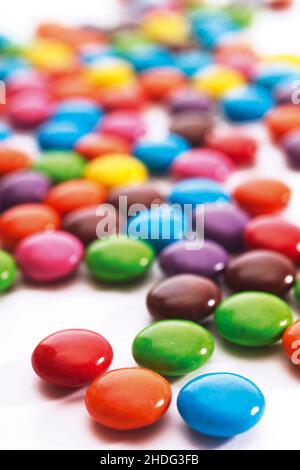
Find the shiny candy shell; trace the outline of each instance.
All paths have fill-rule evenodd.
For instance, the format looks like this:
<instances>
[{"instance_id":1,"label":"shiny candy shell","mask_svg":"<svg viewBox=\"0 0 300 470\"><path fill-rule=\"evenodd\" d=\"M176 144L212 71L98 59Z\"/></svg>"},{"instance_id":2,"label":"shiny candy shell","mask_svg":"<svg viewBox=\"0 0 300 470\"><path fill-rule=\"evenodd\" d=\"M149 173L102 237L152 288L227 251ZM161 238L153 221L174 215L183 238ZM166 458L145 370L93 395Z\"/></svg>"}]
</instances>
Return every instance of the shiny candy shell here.
<instances>
[{"instance_id":1,"label":"shiny candy shell","mask_svg":"<svg viewBox=\"0 0 300 470\"><path fill-rule=\"evenodd\" d=\"M144 71L140 76L140 82L144 93L146 97L151 100L161 100L165 98L172 92L183 87L186 83L186 78L184 74L178 69L174 67L157 67Z\"/></svg>"},{"instance_id":2,"label":"shiny candy shell","mask_svg":"<svg viewBox=\"0 0 300 470\"><path fill-rule=\"evenodd\" d=\"M40 147L44 150L71 150L79 139L88 132L86 126L70 121L47 121L39 130L37 137Z\"/></svg>"},{"instance_id":3,"label":"shiny candy shell","mask_svg":"<svg viewBox=\"0 0 300 470\"><path fill-rule=\"evenodd\" d=\"M140 240L135 240L120 236L95 241L90 244L86 252L86 263L91 275L101 281L118 283L119 282L128 282L141 277L147 273L154 259L155 254L150 245Z\"/></svg>"},{"instance_id":4,"label":"shiny candy shell","mask_svg":"<svg viewBox=\"0 0 300 470\"><path fill-rule=\"evenodd\" d=\"M139 429L151 425L160 419L167 410L170 404L172 395L171 388L168 381L155 372L146 369L136 368L126 368L122 369L113 370L97 378L90 386L87 391L85 403L88 411L93 419L104 426L114 429L121 430L128 430Z\"/></svg>"},{"instance_id":5,"label":"shiny candy shell","mask_svg":"<svg viewBox=\"0 0 300 470\"><path fill-rule=\"evenodd\" d=\"M268 293L247 291L242 293L232 295L221 302L215 312L215 323L218 333L230 342L243 346L250 347L260 347L272 344L280 340L285 329L289 326L293 319L291 310L287 303L276 296Z\"/></svg>"},{"instance_id":6,"label":"shiny candy shell","mask_svg":"<svg viewBox=\"0 0 300 470\"><path fill-rule=\"evenodd\" d=\"M191 146L197 147L203 145L205 138L206 134L212 130L214 123L213 117L207 113L200 113L197 111L186 111L178 113L172 115L170 125L170 132L181 136L189 142Z\"/></svg>"},{"instance_id":7,"label":"shiny candy shell","mask_svg":"<svg viewBox=\"0 0 300 470\"><path fill-rule=\"evenodd\" d=\"M219 184L212 180L203 178L189 178L189 179L181 181L173 185L169 197L169 202L172 204L178 204L182 205L186 204L190 204L194 206L198 204L204 204L218 202L225 202L230 200L230 197Z\"/></svg>"},{"instance_id":8,"label":"shiny candy shell","mask_svg":"<svg viewBox=\"0 0 300 470\"><path fill-rule=\"evenodd\" d=\"M244 77L238 71L228 67L220 65L214 65L203 69L198 73L194 76L194 85L196 89L203 92L208 94L208 95L218 99L231 90L241 86L245 83Z\"/></svg>"},{"instance_id":9,"label":"shiny candy shell","mask_svg":"<svg viewBox=\"0 0 300 470\"><path fill-rule=\"evenodd\" d=\"M72 235L65 232L57 231L34 234L21 241L16 250L15 254L17 263L23 274L28 279L37 282L43 283L60 281L68 277L74 273L78 267L83 255L83 246L79 240Z\"/></svg>"},{"instance_id":10,"label":"shiny candy shell","mask_svg":"<svg viewBox=\"0 0 300 470\"><path fill-rule=\"evenodd\" d=\"M108 203L121 210L123 209L122 205L123 199L121 198L126 198L126 205L124 205L124 215L128 216L128 208L134 204L142 204L148 208L153 204L160 204L164 202L164 196L155 186L150 183L142 183L140 184L134 184L122 186L116 188L109 192L108 199Z\"/></svg>"},{"instance_id":11,"label":"shiny candy shell","mask_svg":"<svg viewBox=\"0 0 300 470\"><path fill-rule=\"evenodd\" d=\"M284 104L277 107L270 111L266 117L266 124L272 137L277 140L279 140L286 136L289 132L298 129L300 126L300 110L298 106L293 104Z\"/></svg>"},{"instance_id":12,"label":"shiny candy shell","mask_svg":"<svg viewBox=\"0 0 300 470\"><path fill-rule=\"evenodd\" d=\"M64 387L81 387L89 383L96 377L106 371L110 365L113 357L113 352L111 346L104 337L97 333L92 331L81 329L69 329L55 332L41 341L34 350L32 356L32 366L37 375L48 384Z\"/></svg>"},{"instance_id":13,"label":"shiny candy shell","mask_svg":"<svg viewBox=\"0 0 300 470\"><path fill-rule=\"evenodd\" d=\"M126 140L116 136L107 135L99 133L92 133L84 136L77 142L74 149L77 152L88 160L96 158L106 154L117 153L129 153L131 150L131 146Z\"/></svg>"},{"instance_id":14,"label":"shiny candy shell","mask_svg":"<svg viewBox=\"0 0 300 470\"><path fill-rule=\"evenodd\" d=\"M282 340L282 344L283 350L285 354L290 360L294 365L300 366L300 320L297 320L288 327L285 331Z\"/></svg>"},{"instance_id":15,"label":"shiny candy shell","mask_svg":"<svg viewBox=\"0 0 300 470\"><path fill-rule=\"evenodd\" d=\"M203 277L190 274L179 274L163 280L155 284L148 293L147 298L147 305L148 309L153 316L159 319L172 319L176 318L181 319L191 320L196 322L200 321L210 315L221 300L221 292L218 286L210 280Z\"/></svg>"},{"instance_id":16,"label":"shiny candy shell","mask_svg":"<svg viewBox=\"0 0 300 470\"><path fill-rule=\"evenodd\" d=\"M273 107L273 100L271 94L266 90L264 88L253 85L248 85L237 89L230 92L225 95L223 101L223 110L226 117L234 122L249 122L258 120L264 117L267 112Z\"/></svg>"},{"instance_id":17,"label":"shiny candy shell","mask_svg":"<svg viewBox=\"0 0 300 470\"><path fill-rule=\"evenodd\" d=\"M139 365L148 368L166 376L175 376L184 375L197 369L203 365L211 357L214 347L213 337L207 330L193 322L184 320L163 320L152 324L141 331L134 340L132 350L134 358Z\"/></svg>"},{"instance_id":18,"label":"shiny candy shell","mask_svg":"<svg viewBox=\"0 0 300 470\"><path fill-rule=\"evenodd\" d=\"M236 129L232 128L231 130L221 131L216 130L208 134L206 140L206 144L208 147L218 151L224 152L237 166L249 166L255 163L257 147L258 147L256 140L248 135L239 133Z\"/></svg>"},{"instance_id":19,"label":"shiny candy shell","mask_svg":"<svg viewBox=\"0 0 300 470\"><path fill-rule=\"evenodd\" d=\"M258 423L264 413L265 405L265 400L263 395L259 388L252 382L246 378L239 375L228 373L210 373L194 378L181 389L177 401L177 405L179 413L188 426L202 434L216 437L227 438L244 432L248 430Z\"/></svg>"},{"instance_id":20,"label":"shiny candy shell","mask_svg":"<svg viewBox=\"0 0 300 470\"><path fill-rule=\"evenodd\" d=\"M133 111L114 111L105 115L100 124L98 128L99 132L121 138L128 142L130 144L134 143L137 139L141 138L146 132L146 128L144 120L141 114Z\"/></svg>"},{"instance_id":21,"label":"shiny candy shell","mask_svg":"<svg viewBox=\"0 0 300 470\"><path fill-rule=\"evenodd\" d=\"M0 176L6 175L6 174L21 170L24 170L30 167L31 163L31 159L29 155L20 150L8 147L1 145L0 150Z\"/></svg>"},{"instance_id":22,"label":"shiny candy shell","mask_svg":"<svg viewBox=\"0 0 300 470\"><path fill-rule=\"evenodd\" d=\"M300 134L299 129L297 129L288 133L287 133L281 142L281 145L286 155L287 161L292 168L300 170Z\"/></svg>"},{"instance_id":23,"label":"shiny candy shell","mask_svg":"<svg viewBox=\"0 0 300 470\"><path fill-rule=\"evenodd\" d=\"M60 183L65 181L79 178L83 175L85 168L85 160L76 153L69 151L51 151L42 153L38 159L34 161L33 169L46 175L55 183Z\"/></svg>"},{"instance_id":24,"label":"shiny candy shell","mask_svg":"<svg viewBox=\"0 0 300 470\"><path fill-rule=\"evenodd\" d=\"M4 251L0 249L0 293L7 291L14 283L17 275L17 270L15 262L12 256Z\"/></svg>"}]
</instances>

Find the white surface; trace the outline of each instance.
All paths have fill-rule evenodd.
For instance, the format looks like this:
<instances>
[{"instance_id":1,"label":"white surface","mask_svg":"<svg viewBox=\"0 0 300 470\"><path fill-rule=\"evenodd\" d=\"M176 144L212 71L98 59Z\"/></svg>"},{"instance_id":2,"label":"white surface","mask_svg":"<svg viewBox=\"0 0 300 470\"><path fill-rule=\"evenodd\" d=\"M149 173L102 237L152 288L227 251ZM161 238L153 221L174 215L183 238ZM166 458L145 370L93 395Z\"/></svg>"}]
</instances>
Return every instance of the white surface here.
<instances>
[{"instance_id":1,"label":"white surface","mask_svg":"<svg viewBox=\"0 0 300 470\"><path fill-rule=\"evenodd\" d=\"M116 432L105 429L92 422L85 409L83 400L85 389L68 393L48 388L40 382L31 369L30 358L32 350L41 339L52 332L65 328L86 328L100 332L109 339L114 349L113 368L135 365L130 353L133 336L151 321L145 305L145 296L148 290L161 275L156 266L149 279L133 288L103 288L90 281L84 271L76 279L63 285L52 287L34 287L20 282L16 289L0 298L0 446L4 449L230 449L299 449L299 425L300 421L299 394L300 370L290 365L281 352L280 345L261 350L251 351L226 344L217 337L215 355L201 370L173 382L174 399L168 414L157 424L147 429L133 432ZM181 385L199 374L218 371L228 371L241 374L253 380L264 392L267 404L265 416L259 424L247 433L228 440L210 439L199 435L186 427L176 410L176 397ZM0 19L0 29L15 34L20 38L26 36L37 19L57 19L77 22L99 19L109 20L117 15L112 0L87 0L73 3L54 0L48 2L9 0ZM264 52L279 52L296 51L300 10L299 4L291 13L263 14L250 34ZM237 174L229 183L230 187L242 178L256 174L279 177L289 183L294 192L289 218L300 223L299 205L300 195L300 174L288 171L279 151L270 147L265 138L265 133L256 125L249 130L261 140L257 169ZM295 311L295 318L299 317L299 313Z\"/></svg>"}]
</instances>

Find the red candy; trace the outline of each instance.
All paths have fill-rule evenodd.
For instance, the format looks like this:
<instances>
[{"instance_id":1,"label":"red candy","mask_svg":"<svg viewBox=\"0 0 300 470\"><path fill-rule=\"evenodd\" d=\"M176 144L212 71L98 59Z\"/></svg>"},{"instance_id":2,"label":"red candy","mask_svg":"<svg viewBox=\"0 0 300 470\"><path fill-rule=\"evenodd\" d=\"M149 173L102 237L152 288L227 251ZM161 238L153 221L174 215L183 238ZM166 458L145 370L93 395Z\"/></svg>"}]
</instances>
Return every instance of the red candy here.
<instances>
[{"instance_id":1,"label":"red candy","mask_svg":"<svg viewBox=\"0 0 300 470\"><path fill-rule=\"evenodd\" d=\"M104 91L100 91L98 96L102 106L110 111L127 110L133 110L141 108L145 104L144 100L144 96L141 87L136 84L131 84L129 85L109 88Z\"/></svg>"},{"instance_id":2,"label":"red candy","mask_svg":"<svg viewBox=\"0 0 300 470\"><path fill-rule=\"evenodd\" d=\"M105 338L97 333L88 330L80 329L70 329L56 332L42 340L37 346L33 352L32 357L32 366L37 375L43 380L49 384L65 387L82 387L90 382L99 375L106 371L112 362L113 354L112 348Z\"/></svg>"},{"instance_id":3,"label":"red candy","mask_svg":"<svg viewBox=\"0 0 300 470\"><path fill-rule=\"evenodd\" d=\"M285 331L282 340L282 344L283 350L286 355L294 365L300 366L300 320L297 320L288 327Z\"/></svg>"},{"instance_id":4,"label":"red candy","mask_svg":"<svg viewBox=\"0 0 300 470\"><path fill-rule=\"evenodd\" d=\"M225 131L215 131L207 136L206 141L207 146L213 149L220 151L224 153L238 166L245 166L252 165L255 161L257 148L257 144L254 138L239 133L235 130L227 130Z\"/></svg>"},{"instance_id":5,"label":"red candy","mask_svg":"<svg viewBox=\"0 0 300 470\"><path fill-rule=\"evenodd\" d=\"M177 89L184 87L186 84L186 79L185 75L176 68L168 67L159 67L147 70L141 74L140 79L141 84L146 97L153 100L160 100L166 98L168 95L170 93Z\"/></svg>"},{"instance_id":6,"label":"red candy","mask_svg":"<svg viewBox=\"0 0 300 470\"><path fill-rule=\"evenodd\" d=\"M233 195L236 202L246 211L253 216L274 213L284 209L288 205L291 195L290 188L280 181L271 179L254 179L240 185L234 190Z\"/></svg>"},{"instance_id":7,"label":"red candy","mask_svg":"<svg viewBox=\"0 0 300 470\"><path fill-rule=\"evenodd\" d=\"M290 104L285 104L276 107L269 112L266 118L266 124L269 130L271 135L275 140L279 140L283 138L288 132L300 128L300 108L298 105Z\"/></svg>"},{"instance_id":8,"label":"red candy","mask_svg":"<svg viewBox=\"0 0 300 470\"><path fill-rule=\"evenodd\" d=\"M121 153L130 154L132 146L124 139L120 137L111 135L92 133L84 136L78 141L75 147L75 151L83 156L88 159L92 159L106 154L117 153Z\"/></svg>"},{"instance_id":9,"label":"red candy","mask_svg":"<svg viewBox=\"0 0 300 470\"><path fill-rule=\"evenodd\" d=\"M280 219L267 217L259 217L254 219L247 224L245 231L245 240L248 248L253 249L265 249L280 252L296 262L300 261L300 228L290 223Z\"/></svg>"},{"instance_id":10,"label":"red candy","mask_svg":"<svg viewBox=\"0 0 300 470\"><path fill-rule=\"evenodd\" d=\"M9 173L29 168L31 165L31 160L29 156L25 153L17 149L9 148L5 146L0 146L0 177Z\"/></svg>"}]
</instances>

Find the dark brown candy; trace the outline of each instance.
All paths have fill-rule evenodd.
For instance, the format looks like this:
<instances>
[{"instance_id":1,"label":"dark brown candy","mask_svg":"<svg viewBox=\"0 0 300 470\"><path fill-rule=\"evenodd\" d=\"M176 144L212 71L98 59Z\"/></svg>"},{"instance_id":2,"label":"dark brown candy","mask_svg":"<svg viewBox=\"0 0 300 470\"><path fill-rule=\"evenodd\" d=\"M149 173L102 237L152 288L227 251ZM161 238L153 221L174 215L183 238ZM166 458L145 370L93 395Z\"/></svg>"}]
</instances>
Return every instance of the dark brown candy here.
<instances>
[{"instance_id":1,"label":"dark brown candy","mask_svg":"<svg viewBox=\"0 0 300 470\"><path fill-rule=\"evenodd\" d=\"M226 283L233 291L262 291L272 293L281 296L287 293L289 289L293 286L296 276L296 269L292 261L282 254L266 250L254 250L243 254L230 261L227 266L224 273Z\"/></svg>"},{"instance_id":2,"label":"dark brown candy","mask_svg":"<svg viewBox=\"0 0 300 470\"><path fill-rule=\"evenodd\" d=\"M185 138L191 145L196 147L203 144L207 133L212 130L213 126L213 119L211 115L206 113L190 112L183 112L173 115L171 120L170 131L173 133L178 134Z\"/></svg>"},{"instance_id":3,"label":"dark brown candy","mask_svg":"<svg viewBox=\"0 0 300 470\"><path fill-rule=\"evenodd\" d=\"M160 191L159 191L150 184L138 184L134 185L126 186L119 187L110 192L108 198L108 202L119 210L120 196L127 196L127 204L128 208L134 204L142 204L149 208L153 204L160 204L164 202L164 198Z\"/></svg>"},{"instance_id":4,"label":"dark brown candy","mask_svg":"<svg viewBox=\"0 0 300 470\"><path fill-rule=\"evenodd\" d=\"M147 306L151 314L157 318L171 319L175 318L186 319L194 321L199 321L211 314L214 310L221 300L221 292L218 286L212 281L201 276L186 274L180 274L166 279L159 282L149 291L147 298Z\"/></svg>"}]
</instances>

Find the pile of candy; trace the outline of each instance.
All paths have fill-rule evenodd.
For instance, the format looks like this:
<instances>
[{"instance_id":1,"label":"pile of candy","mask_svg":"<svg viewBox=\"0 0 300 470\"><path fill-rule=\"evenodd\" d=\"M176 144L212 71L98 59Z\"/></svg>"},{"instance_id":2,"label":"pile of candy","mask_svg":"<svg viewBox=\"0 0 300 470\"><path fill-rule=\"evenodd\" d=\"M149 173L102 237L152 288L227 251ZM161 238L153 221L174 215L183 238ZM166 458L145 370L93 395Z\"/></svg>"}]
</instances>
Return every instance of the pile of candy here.
<instances>
[{"instance_id":1,"label":"pile of candy","mask_svg":"<svg viewBox=\"0 0 300 470\"><path fill-rule=\"evenodd\" d=\"M151 288L147 298L147 308L156 321L137 334L132 347L133 357L140 367L107 371L114 356L110 344L98 333L80 329L59 331L42 340L32 354L34 371L47 383L63 387L81 387L90 383L86 396L86 408L97 422L114 429L136 429L155 423L166 411L171 401L171 386L164 377L185 375L201 367L214 353L214 337L200 323L214 312L216 331L225 339L242 347L264 347L283 339L283 350L292 362L299 365L300 321L293 323L292 310L283 298L295 284L296 299L300 302L300 282L297 278L296 265L300 259L300 228L276 215L289 205L291 190L284 182L269 178L251 179L239 185L229 194L222 185L236 169L255 165L258 142L236 125L262 119L275 143L284 151L288 165L300 169L300 107L292 103L293 85L300 76L300 57L286 55L260 58L251 47L239 41L239 32L252 22L253 8L235 2L222 8L199 5L197 1L130 1L131 22L108 32L93 26L66 27L55 24L40 24L32 44L20 48L1 36L0 78L6 85L7 103L0 106L4 118L0 130L0 236L3 249L0 253L0 291L4 292L14 284L18 268L26 279L40 284L61 281L75 273L84 255L87 268L94 279L105 283L126 283L142 277L148 272L156 256L166 277ZM199 376L186 384L178 395L178 411L190 427L204 434L225 437L246 431L259 421L264 411L264 397L256 385L244 377L227 372ZM187 221L170 207L192 204L194 220L205 204L205 241L200 249L195 241L184 241ZM169 134L160 141L148 137L145 113L152 105L164 107L168 116ZM40 151L36 159L13 145L12 129L34 132ZM149 175L171 176L174 182L168 195L163 194L154 183L146 182ZM147 208L129 219L121 210L121 196L127 196L128 205L143 204ZM130 238L131 229L142 226L147 237ZM220 278L233 293L222 300ZM292 2L272 1L274 8L287 6ZM170 230L168 239L161 235L168 226ZM222 115L232 126L220 124Z\"/></svg>"}]
</instances>

